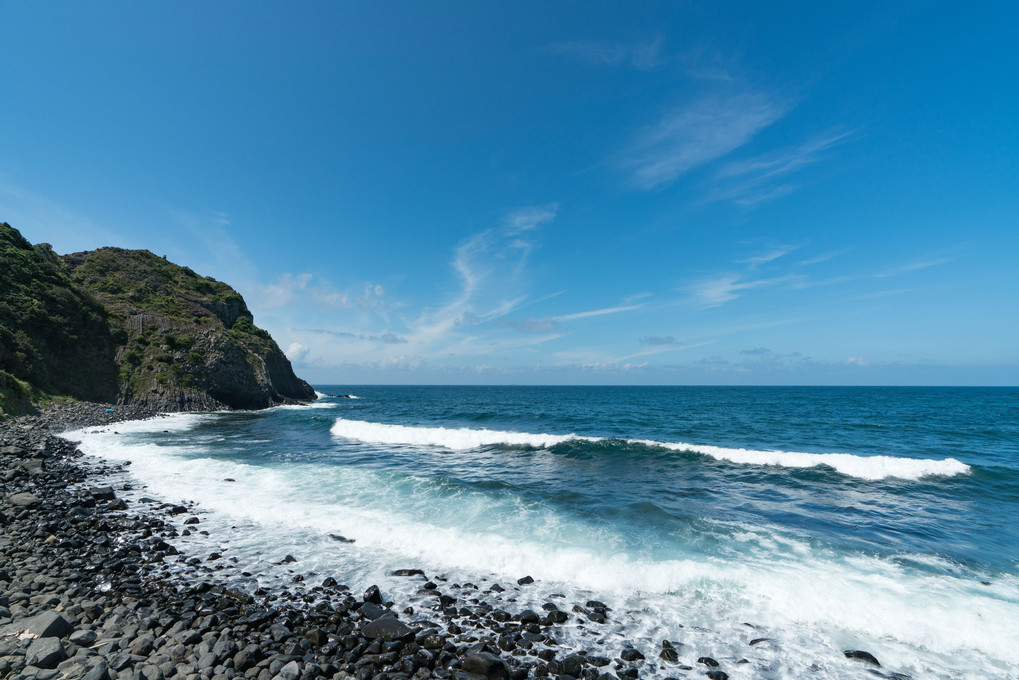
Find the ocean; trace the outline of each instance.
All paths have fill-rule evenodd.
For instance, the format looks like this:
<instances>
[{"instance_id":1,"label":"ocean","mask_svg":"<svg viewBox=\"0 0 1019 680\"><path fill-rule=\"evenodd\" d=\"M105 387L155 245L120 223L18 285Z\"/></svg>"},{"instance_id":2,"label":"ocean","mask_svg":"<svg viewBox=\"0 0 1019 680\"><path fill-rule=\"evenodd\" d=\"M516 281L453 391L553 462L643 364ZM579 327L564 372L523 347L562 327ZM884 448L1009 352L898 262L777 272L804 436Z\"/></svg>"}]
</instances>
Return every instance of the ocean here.
<instances>
[{"instance_id":1,"label":"ocean","mask_svg":"<svg viewBox=\"0 0 1019 680\"><path fill-rule=\"evenodd\" d=\"M697 668L697 657L717 658L731 678L871 678L864 663L844 657L843 650L867 650L881 661L881 671L918 678L1019 678L1019 388L720 387L416 387L321 385L317 403L258 411L176 415L69 433L91 456L130 462L137 495L197 503L201 532L177 541L191 555L222 552L221 575L246 588L287 589L299 572L310 585L330 576L358 591L376 583L392 601L413 603L421 581L389 575L396 568L417 568L452 583L505 587L498 605L511 610L538 608L555 593L561 609L596 598L609 606L608 622L597 625L574 615L562 628L559 649L595 649L609 658L631 643L648 656L641 678L683 677L684 672L657 658L663 639L678 643L680 663ZM526 575L536 583L517 586Z\"/></svg>"}]
</instances>

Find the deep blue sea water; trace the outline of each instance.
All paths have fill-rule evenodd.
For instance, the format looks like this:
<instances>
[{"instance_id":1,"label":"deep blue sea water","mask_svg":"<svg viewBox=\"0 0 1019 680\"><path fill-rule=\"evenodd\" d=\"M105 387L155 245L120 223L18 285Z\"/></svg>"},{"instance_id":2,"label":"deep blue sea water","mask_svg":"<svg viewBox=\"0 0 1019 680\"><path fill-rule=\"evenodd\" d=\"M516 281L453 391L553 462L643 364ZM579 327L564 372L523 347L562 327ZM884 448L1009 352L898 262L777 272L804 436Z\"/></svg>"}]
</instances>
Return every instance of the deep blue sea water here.
<instances>
[{"instance_id":1,"label":"deep blue sea water","mask_svg":"<svg viewBox=\"0 0 1019 680\"><path fill-rule=\"evenodd\" d=\"M251 572L249 582L280 589L293 580L288 568L362 588L376 582L394 599L412 600L419 583L388 576L393 568L418 567L454 581L501 582L512 607L538 606L555 591L578 603L596 596L614 608L608 625L567 627L562 645L599 648L609 657L627 643L657 651L663 638L683 642L680 657L693 667L698 656L716 657L732 678L865 678L861 663L843 658L843 649L867 649L888 669L919 678L1019 677L1019 388L646 387L420 387L318 386L323 394L352 394L358 398L324 397L314 404L255 412L181 415L74 434L89 453L132 462L131 471L153 496L198 502L209 536L190 537L189 550L223 550L231 573ZM682 676L664 664L650 663L641 677ZM516 579L526 574L538 582L514 591ZM298 558L296 565L277 565L286 553ZM761 636L773 641L749 647L747 640Z\"/></svg>"}]
</instances>

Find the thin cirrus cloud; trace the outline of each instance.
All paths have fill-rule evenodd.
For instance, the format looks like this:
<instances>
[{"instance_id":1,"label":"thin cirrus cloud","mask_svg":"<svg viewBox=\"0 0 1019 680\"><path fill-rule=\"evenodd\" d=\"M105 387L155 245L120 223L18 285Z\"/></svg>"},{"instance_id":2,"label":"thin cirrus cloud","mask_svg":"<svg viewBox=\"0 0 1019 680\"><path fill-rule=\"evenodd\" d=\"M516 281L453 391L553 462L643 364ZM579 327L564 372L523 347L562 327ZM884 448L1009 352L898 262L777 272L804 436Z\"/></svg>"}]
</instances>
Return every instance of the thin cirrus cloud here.
<instances>
[{"instance_id":1,"label":"thin cirrus cloud","mask_svg":"<svg viewBox=\"0 0 1019 680\"><path fill-rule=\"evenodd\" d=\"M937 258L937 259L914 262L898 267L893 268L873 275L877 278L888 278L940 265L950 262L948 258Z\"/></svg>"},{"instance_id":2,"label":"thin cirrus cloud","mask_svg":"<svg viewBox=\"0 0 1019 680\"><path fill-rule=\"evenodd\" d=\"M529 317L520 321L503 318L499 320L498 325L503 328L525 333L532 333L539 334L556 332L560 330L562 322L568 322L583 319L603 316L641 309L644 304L631 304L554 316L549 316L541 318Z\"/></svg>"},{"instance_id":3,"label":"thin cirrus cloud","mask_svg":"<svg viewBox=\"0 0 1019 680\"><path fill-rule=\"evenodd\" d=\"M560 328L558 321L550 317L537 318L533 317L528 317L522 320L512 320L504 317L499 319L498 324L500 327L524 333L541 334L545 334L557 332Z\"/></svg>"},{"instance_id":4,"label":"thin cirrus cloud","mask_svg":"<svg viewBox=\"0 0 1019 680\"><path fill-rule=\"evenodd\" d=\"M512 235L531 230L542 225L551 223L555 219L559 207L557 203L552 203L545 205L519 208L510 212L504 219L507 234Z\"/></svg>"},{"instance_id":5,"label":"thin cirrus cloud","mask_svg":"<svg viewBox=\"0 0 1019 680\"><path fill-rule=\"evenodd\" d=\"M567 56L595 66L628 66L638 70L652 70L662 66L668 61L661 56L662 40L660 39L631 43L614 43L591 41L575 41L558 43L549 46L544 50L552 54Z\"/></svg>"},{"instance_id":6,"label":"thin cirrus cloud","mask_svg":"<svg viewBox=\"0 0 1019 680\"><path fill-rule=\"evenodd\" d=\"M778 277L755 279L748 279L738 274L724 274L703 279L690 286L689 291L696 303L702 307L715 307L739 298L743 292L748 290L773 286L791 282L799 278L794 275L787 275Z\"/></svg>"},{"instance_id":7,"label":"thin cirrus cloud","mask_svg":"<svg viewBox=\"0 0 1019 680\"><path fill-rule=\"evenodd\" d=\"M782 118L791 109L789 104L774 97L759 92L745 91L736 93L710 95L668 112L658 123L647 128L620 157L619 164L630 176L630 180L638 189L650 190L668 184L695 168L723 157L748 143L762 130Z\"/></svg>"},{"instance_id":8,"label":"thin cirrus cloud","mask_svg":"<svg viewBox=\"0 0 1019 680\"><path fill-rule=\"evenodd\" d=\"M356 309L382 311L391 307L394 303L387 298L384 287L378 284L367 283L359 290L348 289L344 290L337 289L308 273L298 274L284 273L273 282L258 288L258 304L264 308L279 308L303 301L310 301L321 307L328 309Z\"/></svg>"},{"instance_id":9,"label":"thin cirrus cloud","mask_svg":"<svg viewBox=\"0 0 1019 680\"><path fill-rule=\"evenodd\" d=\"M403 337L393 333L369 334L314 328L301 328L296 330L299 332L328 335L334 337L339 338L390 344L405 344L409 341Z\"/></svg>"},{"instance_id":10,"label":"thin cirrus cloud","mask_svg":"<svg viewBox=\"0 0 1019 680\"><path fill-rule=\"evenodd\" d=\"M640 342L644 344L660 346L676 345L681 344L674 336L668 335L670 336L648 336L641 338Z\"/></svg>"},{"instance_id":11,"label":"thin cirrus cloud","mask_svg":"<svg viewBox=\"0 0 1019 680\"><path fill-rule=\"evenodd\" d=\"M786 255L796 249L796 246L783 245L759 255L749 257L742 260L738 260L737 263L742 264L746 264L753 268L776 260Z\"/></svg>"},{"instance_id":12,"label":"thin cirrus cloud","mask_svg":"<svg viewBox=\"0 0 1019 680\"><path fill-rule=\"evenodd\" d=\"M714 178L716 186L708 196L708 200L731 200L742 206L753 206L785 196L795 190L799 185L790 178L799 171L821 160L826 152L852 136L851 132L836 132L816 137L794 148L775 151L750 158L729 162L717 171Z\"/></svg>"}]
</instances>

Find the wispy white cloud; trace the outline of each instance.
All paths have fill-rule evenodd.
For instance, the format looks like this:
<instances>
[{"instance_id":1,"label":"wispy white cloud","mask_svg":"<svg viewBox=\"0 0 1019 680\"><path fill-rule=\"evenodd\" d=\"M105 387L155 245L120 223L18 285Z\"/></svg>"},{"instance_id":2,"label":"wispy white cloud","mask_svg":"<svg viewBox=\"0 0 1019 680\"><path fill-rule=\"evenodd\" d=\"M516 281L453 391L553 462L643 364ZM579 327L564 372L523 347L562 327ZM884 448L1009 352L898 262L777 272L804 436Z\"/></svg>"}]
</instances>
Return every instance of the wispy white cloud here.
<instances>
[{"instance_id":1,"label":"wispy white cloud","mask_svg":"<svg viewBox=\"0 0 1019 680\"><path fill-rule=\"evenodd\" d=\"M824 153L852 136L850 132L835 132L816 137L794 148L774 151L750 158L731 161L720 168L715 175L716 187L708 194L708 200L731 200L741 205L750 207L788 195L800 186L796 182L790 181L789 177L806 167L821 160Z\"/></svg>"},{"instance_id":2,"label":"wispy white cloud","mask_svg":"<svg viewBox=\"0 0 1019 680\"><path fill-rule=\"evenodd\" d=\"M560 329L559 323L556 319L549 317L538 318L532 317L528 317L519 321L504 318L500 318L498 323L500 327L527 333L544 334L556 332Z\"/></svg>"},{"instance_id":3,"label":"wispy white cloud","mask_svg":"<svg viewBox=\"0 0 1019 680\"><path fill-rule=\"evenodd\" d=\"M508 234L512 235L531 230L539 226L550 223L555 219L559 207L557 202L541 206L534 206L519 208L510 212L503 221Z\"/></svg>"},{"instance_id":4,"label":"wispy white cloud","mask_svg":"<svg viewBox=\"0 0 1019 680\"><path fill-rule=\"evenodd\" d=\"M797 263L801 266L808 266L825 262L845 254L851 250L847 248L844 249L829 251L813 257L802 260Z\"/></svg>"},{"instance_id":5,"label":"wispy white cloud","mask_svg":"<svg viewBox=\"0 0 1019 680\"><path fill-rule=\"evenodd\" d=\"M654 296L654 293L648 292L642 292L623 297L621 301L625 304L629 304L635 302L639 300L646 299Z\"/></svg>"},{"instance_id":6,"label":"wispy white cloud","mask_svg":"<svg viewBox=\"0 0 1019 680\"><path fill-rule=\"evenodd\" d=\"M791 106L786 102L760 92L748 91L710 95L670 111L656 124L646 129L622 155L619 164L630 174L632 183L642 189L653 189L672 182L692 169L720 158L745 145L761 131L784 116Z\"/></svg>"},{"instance_id":7,"label":"wispy white cloud","mask_svg":"<svg viewBox=\"0 0 1019 680\"><path fill-rule=\"evenodd\" d=\"M329 329L309 328L295 329L300 332L307 333L323 334L338 338L387 344L405 344L408 342L406 338L394 333L387 332L379 334L369 334L357 332L342 331Z\"/></svg>"},{"instance_id":8,"label":"wispy white cloud","mask_svg":"<svg viewBox=\"0 0 1019 680\"><path fill-rule=\"evenodd\" d=\"M700 280L689 287L689 291L697 303L703 307L715 307L736 299L745 291L758 288L768 287L791 282L799 278L794 275L786 275L777 277L758 279L746 279L742 275L729 273L710 277Z\"/></svg>"},{"instance_id":9,"label":"wispy white cloud","mask_svg":"<svg viewBox=\"0 0 1019 680\"><path fill-rule=\"evenodd\" d=\"M877 278L887 278L896 276L944 264L951 260L948 258L937 258L929 260L919 261L896 267L873 275Z\"/></svg>"},{"instance_id":10,"label":"wispy white cloud","mask_svg":"<svg viewBox=\"0 0 1019 680\"><path fill-rule=\"evenodd\" d=\"M273 282L256 288L257 296L255 302L258 306L270 309L283 307L301 302L314 304L322 308L334 310L359 309L366 311L386 311L396 306L395 302L386 297L385 289L381 284L367 283L358 288L341 290L309 273L295 274L283 273Z\"/></svg>"},{"instance_id":11,"label":"wispy white cloud","mask_svg":"<svg viewBox=\"0 0 1019 680\"><path fill-rule=\"evenodd\" d=\"M753 268L776 260L786 255L796 249L797 246L783 245L765 252L759 255L752 256L741 260L736 261L740 264L746 264Z\"/></svg>"},{"instance_id":12,"label":"wispy white cloud","mask_svg":"<svg viewBox=\"0 0 1019 680\"><path fill-rule=\"evenodd\" d=\"M669 335L667 336L646 336L639 341L643 343L651 345L678 345L682 343L673 336Z\"/></svg>"},{"instance_id":13,"label":"wispy white cloud","mask_svg":"<svg viewBox=\"0 0 1019 680\"><path fill-rule=\"evenodd\" d=\"M827 150L851 136L849 132L838 132L814 138L792 149L774 151L761 155L728 163L718 170L715 177L722 178L751 176L757 181L788 174L817 161L820 153Z\"/></svg>"},{"instance_id":14,"label":"wispy white cloud","mask_svg":"<svg viewBox=\"0 0 1019 680\"><path fill-rule=\"evenodd\" d=\"M571 321L586 318L595 317L635 310L641 308L642 304L628 305L592 310L557 316L555 320L562 321Z\"/></svg>"},{"instance_id":15,"label":"wispy white cloud","mask_svg":"<svg viewBox=\"0 0 1019 680\"><path fill-rule=\"evenodd\" d=\"M630 43L614 43L590 41L575 41L553 44L544 49L549 53L571 57L590 64L600 66L627 66L640 70L652 70L664 65L667 61L661 54L663 40L659 38L655 40Z\"/></svg>"}]
</instances>

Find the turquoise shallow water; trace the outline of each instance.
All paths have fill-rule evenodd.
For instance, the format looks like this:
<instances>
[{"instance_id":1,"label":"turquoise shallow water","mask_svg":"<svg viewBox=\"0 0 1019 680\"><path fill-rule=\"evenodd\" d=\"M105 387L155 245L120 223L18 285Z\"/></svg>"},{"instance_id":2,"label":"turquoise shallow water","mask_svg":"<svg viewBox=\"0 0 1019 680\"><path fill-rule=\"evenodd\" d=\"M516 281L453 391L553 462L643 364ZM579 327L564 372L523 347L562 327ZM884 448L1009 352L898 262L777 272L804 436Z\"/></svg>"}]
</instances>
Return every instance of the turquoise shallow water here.
<instances>
[{"instance_id":1,"label":"turquoise shallow water","mask_svg":"<svg viewBox=\"0 0 1019 680\"><path fill-rule=\"evenodd\" d=\"M310 407L284 407L263 412L184 415L83 434L86 451L132 461L132 473L169 500L197 500L209 526L237 527L208 539L237 559L232 568L250 572L265 586L286 579L276 563L287 551L299 556L302 567L358 586L378 582L397 596L410 587L386 575L391 568L417 566L455 578L511 581L530 573L542 586L519 601L557 589L581 598L597 593L619 611L601 643L682 638L721 658L744 656L748 622L782 643L732 670L731 677L850 677L841 648L869 648L888 668L918 677L1017 677L1019 627L1019 390L1006 388L862 388L420 387L318 386L323 394L355 394L355 399L325 397ZM589 632L577 629L564 644L590 644ZM341 534L357 542L340 545L328 535Z\"/></svg>"}]
</instances>

